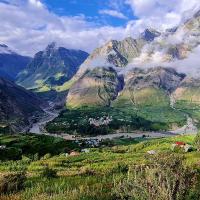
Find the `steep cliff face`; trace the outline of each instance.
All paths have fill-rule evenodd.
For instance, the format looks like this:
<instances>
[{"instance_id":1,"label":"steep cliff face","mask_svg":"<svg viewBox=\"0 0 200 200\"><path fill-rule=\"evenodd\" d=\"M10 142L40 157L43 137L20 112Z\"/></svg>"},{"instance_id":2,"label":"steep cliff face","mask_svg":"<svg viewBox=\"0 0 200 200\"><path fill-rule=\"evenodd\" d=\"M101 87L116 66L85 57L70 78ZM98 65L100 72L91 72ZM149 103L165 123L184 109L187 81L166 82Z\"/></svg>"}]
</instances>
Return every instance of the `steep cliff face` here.
<instances>
[{"instance_id":1,"label":"steep cliff face","mask_svg":"<svg viewBox=\"0 0 200 200\"><path fill-rule=\"evenodd\" d=\"M12 129L18 131L22 130L26 126L30 125L30 121L33 116L36 116L43 113L43 112L40 106L41 106L45 103L39 99L36 95L15 84L14 83L3 78L0 78L0 124L3 125L7 125Z\"/></svg>"},{"instance_id":2,"label":"steep cliff face","mask_svg":"<svg viewBox=\"0 0 200 200\"><path fill-rule=\"evenodd\" d=\"M95 66L99 66L97 65L102 63L99 61L101 61L108 65L110 64L111 66L120 67L125 67L131 59L138 56L143 45L144 45L144 41L142 39L136 40L132 38L127 38L121 41L112 40L107 43L101 47L96 49L89 57L84 64L86 65Z\"/></svg>"},{"instance_id":3,"label":"steep cliff face","mask_svg":"<svg viewBox=\"0 0 200 200\"><path fill-rule=\"evenodd\" d=\"M189 109L193 109L193 106L198 105L200 105L200 80L195 78L190 77L186 77L181 83L177 89L173 92L173 96L176 103L179 107L184 107L186 106L191 108Z\"/></svg>"},{"instance_id":4,"label":"steep cliff face","mask_svg":"<svg viewBox=\"0 0 200 200\"><path fill-rule=\"evenodd\" d=\"M122 90L118 96L118 98L114 101L113 105L117 105L115 106L126 104L132 104L132 106L142 105L155 106L161 104L169 104L169 95L178 87L185 76L184 74L177 73L174 69L157 67L158 68L151 68L146 70L138 69L137 68L131 71L125 75L125 85L123 90Z\"/></svg>"},{"instance_id":5,"label":"steep cliff face","mask_svg":"<svg viewBox=\"0 0 200 200\"><path fill-rule=\"evenodd\" d=\"M111 68L94 68L96 69L86 71L84 75L73 85L69 91L67 99L67 106L73 108L85 106L108 106L110 105L112 100L114 100L123 86L123 80L120 79L115 71Z\"/></svg>"},{"instance_id":6,"label":"steep cliff face","mask_svg":"<svg viewBox=\"0 0 200 200\"><path fill-rule=\"evenodd\" d=\"M18 83L26 88L38 88L38 89L46 87L46 88L50 88L54 86L62 85L64 82L69 80L77 71L79 67L82 63L88 57L88 53L78 50L72 50L66 49L62 47L57 47L56 43L51 43L53 44L48 45L46 49L43 51L37 53L32 61L23 72L19 74L17 82Z\"/></svg>"},{"instance_id":7,"label":"steep cliff face","mask_svg":"<svg viewBox=\"0 0 200 200\"><path fill-rule=\"evenodd\" d=\"M169 95L177 89L182 82L185 77L185 75L181 73L177 73L174 69L157 67L144 70L136 68L130 71L126 74L122 76L119 76L114 69L96 68L92 70L87 71L72 87L69 91L67 101L67 105L72 107L76 107L76 104L80 106L85 105L89 106L92 105L117 105L129 102L129 103L134 104L143 104L158 104L169 101Z\"/></svg>"},{"instance_id":8,"label":"steep cliff face","mask_svg":"<svg viewBox=\"0 0 200 200\"><path fill-rule=\"evenodd\" d=\"M130 37L128 37L121 41L113 40L112 40L108 42L104 45L94 50L91 54L80 67L78 71L75 75L73 79L76 80L80 78L84 73L87 69L90 69L98 67L115 67L119 69L120 71L120 68L124 68L131 62L133 58L135 58L139 56L143 47L148 41L147 41L143 38L134 39Z\"/></svg>"}]
</instances>

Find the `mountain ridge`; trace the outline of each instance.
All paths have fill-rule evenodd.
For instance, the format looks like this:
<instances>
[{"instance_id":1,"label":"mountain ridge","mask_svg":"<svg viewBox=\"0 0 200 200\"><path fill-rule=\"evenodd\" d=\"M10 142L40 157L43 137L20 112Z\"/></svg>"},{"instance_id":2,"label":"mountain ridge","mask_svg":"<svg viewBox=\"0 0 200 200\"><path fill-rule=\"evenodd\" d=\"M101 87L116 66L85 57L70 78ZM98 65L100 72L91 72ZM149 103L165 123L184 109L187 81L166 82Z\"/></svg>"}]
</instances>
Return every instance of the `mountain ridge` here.
<instances>
[{"instance_id":1,"label":"mountain ridge","mask_svg":"<svg viewBox=\"0 0 200 200\"><path fill-rule=\"evenodd\" d=\"M14 131L23 131L25 127L26 128L31 125L31 121L35 118L32 118L40 115L43 114L42 105L45 105L44 101L38 98L35 94L30 91L28 91L21 87L17 85L12 81L0 77L0 97L1 95L0 102L0 120L1 124L4 124Z\"/></svg>"},{"instance_id":2,"label":"mountain ridge","mask_svg":"<svg viewBox=\"0 0 200 200\"><path fill-rule=\"evenodd\" d=\"M23 72L18 75L17 82L19 84L26 88L32 89L35 88L45 87L45 86L50 88L53 86L62 85L64 82L69 80L74 74L77 70L80 64L87 58L88 54L88 53L85 52L80 50L76 50L66 49L63 47L57 47L56 43L54 42L50 44L49 44L44 51L39 51L41 52L36 53L32 61Z\"/></svg>"},{"instance_id":3,"label":"mountain ridge","mask_svg":"<svg viewBox=\"0 0 200 200\"><path fill-rule=\"evenodd\" d=\"M15 80L19 72L20 72L25 69L25 68L27 65L31 60L31 58L27 56L23 56L18 54L11 49L6 45L4 44L0 44L0 76L6 78L7 78L10 80Z\"/></svg>"}]
</instances>

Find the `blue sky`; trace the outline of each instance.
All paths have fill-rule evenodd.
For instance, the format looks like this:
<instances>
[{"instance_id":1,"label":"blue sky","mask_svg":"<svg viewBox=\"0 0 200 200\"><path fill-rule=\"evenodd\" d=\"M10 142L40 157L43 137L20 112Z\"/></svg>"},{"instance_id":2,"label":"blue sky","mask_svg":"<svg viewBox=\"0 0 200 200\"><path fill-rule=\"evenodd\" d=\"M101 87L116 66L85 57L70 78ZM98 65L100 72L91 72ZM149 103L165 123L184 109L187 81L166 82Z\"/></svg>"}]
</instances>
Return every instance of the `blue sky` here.
<instances>
[{"instance_id":1,"label":"blue sky","mask_svg":"<svg viewBox=\"0 0 200 200\"><path fill-rule=\"evenodd\" d=\"M7 45L20 54L33 56L37 52L44 49L47 45L53 41L57 42L58 45L71 49L79 49L84 50L90 53L96 48L102 45L112 39L119 40L129 37L137 38L146 28L153 28L160 31L176 26L182 22L185 15L191 15L200 5L200 0L112 0L0 0L0 22L1 26L0 33L0 44L2 43Z\"/></svg>"},{"instance_id":2,"label":"blue sky","mask_svg":"<svg viewBox=\"0 0 200 200\"><path fill-rule=\"evenodd\" d=\"M57 14L61 16L73 16L84 15L87 19L89 21L95 21L99 23L99 25L104 25L121 26L125 26L130 19L137 19L137 17L133 15L132 9L131 8L128 4L124 4L116 6L112 1L106 0L60 0L58 1L46 0L41 1L48 7L48 9ZM124 15L124 17L116 16L112 16L108 14L107 14L101 12L106 10L109 11L114 11L114 10Z\"/></svg>"}]
</instances>

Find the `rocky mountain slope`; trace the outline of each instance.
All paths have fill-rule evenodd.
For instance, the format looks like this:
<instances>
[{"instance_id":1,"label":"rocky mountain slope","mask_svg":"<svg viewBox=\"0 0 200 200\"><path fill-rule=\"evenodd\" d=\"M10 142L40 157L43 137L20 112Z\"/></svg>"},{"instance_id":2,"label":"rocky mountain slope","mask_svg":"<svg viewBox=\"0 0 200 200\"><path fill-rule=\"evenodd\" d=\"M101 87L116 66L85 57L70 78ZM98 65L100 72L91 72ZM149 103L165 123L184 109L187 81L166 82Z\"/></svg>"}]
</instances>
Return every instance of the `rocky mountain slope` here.
<instances>
[{"instance_id":1,"label":"rocky mountain slope","mask_svg":"<svg viewBox=\"0 0 200 200\"><path fill-rule=\"evenodd\" d=\"M154 67L156 68L142 69L136 68L123 75L118 75L113 68L96 68L89 70L70 88L67 99L67 105L71 107L79 107L87 105L90 106L102 105L107 106L112 104L112 105L116 106L128 104L133 106L142 105L142 104L150 106L164 102L168 99L168 106L169 104L169 95L177 90L182 85L186 75L181 73L177 73L174 69L170 68Z\"/></svg>"},{"instance_id":2,"label":"rocky mountain slope","mask_svg":"<svg viewBox=\"0 0 200 200\"><path fill-rule=\"evenodd\" d=\"M119 69L122 68L126 67L133 59L139 57L142 51L143 47L147 44L151 42L160 35L160 33L152 29L146 29L141 35L138 39L134 39L130 37L126 38L122 41L112 40L108 42L104 45L94 50L91 54L81 66L74 78L74 79L78 79L88 68L103 67L115 67Z\"/></svg>"},{"instance_id":3,"label":"rocky mountain slope","mask_svg":"<svg viewBox=\"0 0 200 200\"><path fill-rule=\"evenodd\" d=\"M72 80L73 84L69 91L67 99L67 105L72 105L81 106L81 102L85 105L95 104L96 100L100 98L98 93L96 81L97 76L103 80L104 75L100 74L101 68L107 71L114 73L115 80L121 80L114 83L119 85L114 87L108 85L114 81L110 76L105 77L107 81L103 83L103 87L111 90L115 95L110 98L111 102L115 98L115 103L122 99L128 98L133 100L135 94L137 94L141 97L139 101L144 102L146 97L149 97L146 99L154 99L153 103L161 101L157 96L163 96L163 99L166 99L165 94L169 100L171 93L180 98L180 87L182 88L185 83L191 85L194 81L190 82L186 81L189 77L186 71L193 71L194 73L200 69L200 65L196 62L193 69L182 68L175 64L177 60L184 65L184 61L190 57L190 56L200 44L200 10L191 17L175 28L161 33L151 29L145 30L137 39L127 38L122 41L118 41L112 40L101 47L96 49L92 53L80 67L80 68ZM191 86L184 87L184 90L193 90L197 91L197 87ZM120 93L118 89L124 84L124 88ZM88 88L94 88L95 88L94 93L89 89L88 93ZM88 79L88 74L90 74L90 79ZM93 82L89 82L92 78ZM87 100L89 99L93 99L93 101ZM185 76L188 76L186 80Z\"/></svg>"},{"instance_id":4,"label":"rocky mountain slope","mask_svg":"<svg viewBox=\"0 0 200 200\"><path fill-rule=\"evenodd\" d=\"M56 86L61 85L66 81L68 81L77 71L79 67L84 61L88 57L88 53L80 50L70 50L63 47L57 47L56 43L52 43L43 51L37 52L32 61L23 72L18 75L17 83L21 85L26 88L36 88L42 90L48 90L52 87Z\"/></svg>"},{"instance_id":5,"label":"rocky mountain slope","mask_svg":"<svg viewBox=\"0 0 200 200\"><path fill-rule=\"evenodd\" d=\"M44 102L39 99L36 95L29 91L28 91L21 87L16 85L14 82L7 80L3 78L0 78L0 126L9 126L12 130L16 131L20 131L24 129L24 127L29 126L32 118L33 120L33 116L37 117L36 116L43 113L42 109L39 107L42 106Z\"/></svg>"},{"instance_id":6,"label":"rocky mountain slope","mask_svg":"<svg viewBox=\"0 0 200 200\"><path fill-rule=\"evenodd\" d=\"M171 93L177 89L181 83L185 76L184 74L177 73L174 69L157 67L158 68L151 68L146 70L138 69L137 68L133 70L126 74L125 79L125 86L118 96L119 97L115 100L114 105L117 106L125 104L131 104L135 107L140 106L157 106L160 104L164 104L169 105L170 101L169 97Z\"/></svg>"},{"instance_id":7,"label":"rocky mountain slope","mask_svg":"<svg viewBox=\"0 0 200 200\"><path fill-rule=\"evenodd\" d=\"M200 38L200 11L199 11L194 14L194 15L187 19L182 22L179 26L175 28L162 33L160 36L155 39L152 43L145 45L140 56L132 61L132 64L138 65L139 64L158 64L165 63L172 62L177 59L184 59L188 57L200 43L199 44ZM171 64L170 63L167 65L169 66Z\"/></svg>"},{"instance_id":8,"label":"rocky mountain slope","mask_svg":"<svg viewBox=\"0 0 200 200\"><path fill-rule=\"evenodd\" d=\"M0 44L0 76L6 78L10 79L11 80L15 80L18 73L25 69L25 68L30 61L32 59L29 57L20 55L16 53L12 50L6 45L4 44Z\"/></svg>"},{"instance_id":9,"label":"rocky mountain slope","mask_svg":"<svg viewBox=\"0 0 200 200\"><path fill-rule=\"evenodd\" d=\"M68 102L68 106L73 107L71 108L87 105L96 106L105 105L103 106L108 106L110 105L112 100L113 100L117 97L118 93L122 88L123 86L123 82L117 74L116 71L111 68L105 69L107 68L95 68L95 69L87 71L85 73L71 88L68 94L67 100Z\"/></svg>"}]
</instances>

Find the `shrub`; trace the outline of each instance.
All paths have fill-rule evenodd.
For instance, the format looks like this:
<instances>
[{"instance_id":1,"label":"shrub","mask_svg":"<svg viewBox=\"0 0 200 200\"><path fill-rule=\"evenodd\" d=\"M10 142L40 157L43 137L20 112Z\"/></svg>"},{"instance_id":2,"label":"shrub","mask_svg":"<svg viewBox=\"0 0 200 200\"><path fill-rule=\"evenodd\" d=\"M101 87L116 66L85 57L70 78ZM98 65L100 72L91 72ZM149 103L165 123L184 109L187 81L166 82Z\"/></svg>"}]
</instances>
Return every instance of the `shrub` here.
<instances>
[{"instance_id":1,"label":"shrub","mask_svg":"<svg viewBox=\"0 0 200 200\"><path fill-rule=\"evenodd\" d=\"M82 167L80 171L80 175L84 176L84 175L88 176L92 176L96 174L95 170L91 169L87 167Z\"/></svg>"},{"instance_id":2,"label":"shrub","mask_svg":"<svg viewBox=\"0 0 200 200\"><path fill-rule=\"evenodd\" d=\"M145 165L141 165L133 166L129 170L127 177L116 184L113 190L114 197L117 199L123 199L130 200L128 199L147 200L184 200L189 199L188 197L194 189L198 183L199 175L197 171L189 169L184 168L183 163L183 157L173 154L165 155L160 155L154 156L149 160L149 164ZM194 192L192 193L198 194Z\"/></svg>"},{"instance_id":3,"label":"shrub","mask_svg":"<svg viewBox=\"0 0 200 200\"><path fill-rule=\"evenodd\" d=\"M48 164L47 166L45 166L40 175L41 177L46 178L56 178L57 176L57 171L53 169L49 168Z\"/></svg>"},{"instance_id":4,"label":"shrub","mask_svg":"<svg viewBox=\"0 0 200 200\"><path fill-rule=\"evenodd\" d=\"M20 191L22 188L23 190L25 179L26 181L26 177L24 173L17 173L15 174L9 174L5 175L0 178L0 193L10 193Z\"/></svg>"},{"instance_id":5,"label":"shrub","mask_svg":"<svg viewBox=\"0 0 200 200\"><path fill-rule=\"evenodd\" d=\"M128 148L124 146L120 147L119 146L115 146L111 148L112 153L121 153L122 154L127 153L128 149Z\"/></svg>"},{"instance_id":6,"label":"shrub","mask_svg":"<svg viewBox=\"0 0 200 200\"><path fill-rule=\"evenodd\" d=\"M125 163L119 163L116 165L117 166L113 168L112 172L115 173L127 173L129 168L127 164Z\"/></svg>"},{"instance_id":7,"label":"shrub","mask_svg":"<svg viewBox=\"0 0 200 200\"><path fill-rule=\"evenodd\" d=\"M49 153L45 154L41 159L42 160L46 160L50 158L51 158L51 154Z\"/></svg>"},{"instance_id":8,"label":"shrub","mask_svg":"<svg viewBox=\"0 0 200 200\"><path fill-rule=\"evenodd\" d=\"M21 159L22 151L20 148L10 147L5 149L0 149L0 160L16 160Z\"/></svg>"}]
</instances>

